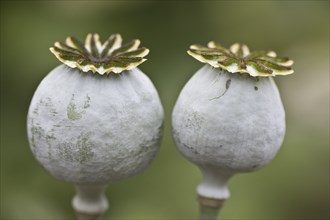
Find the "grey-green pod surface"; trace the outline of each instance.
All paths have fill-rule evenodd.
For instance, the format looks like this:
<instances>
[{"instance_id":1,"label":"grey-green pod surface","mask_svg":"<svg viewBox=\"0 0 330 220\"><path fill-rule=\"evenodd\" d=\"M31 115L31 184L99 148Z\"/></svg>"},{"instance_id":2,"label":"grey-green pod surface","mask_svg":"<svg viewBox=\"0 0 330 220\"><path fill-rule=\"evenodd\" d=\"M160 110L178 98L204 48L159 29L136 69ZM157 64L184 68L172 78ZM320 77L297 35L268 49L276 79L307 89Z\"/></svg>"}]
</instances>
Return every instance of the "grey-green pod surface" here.
<instances>
[{"instance_id":1,"label":"grey-green pod surface","mask_svg":"<svg viewBox=\"0 0 330 220\"><path fill-rule=\"evenodd\" d=\"M234 74L218 69L212 67L207 64L190 79L181 92L173 110L172 117L173 134L175 142L180 152L191 161L199 165L200 168L205 170L204 175L207 170L212 169L216 172L222 173L222 176L230 176L235 173L255 170L261 167L270 161L276 154L282 143L285 131L285 114L278 90L272 78L268 77L263 77L257 80L249 75ZM228 192L215 192L211 195L220 198L229 196Z\"/></svg>"},{"instance_id":2,"label":"grey-green pod surface","mask_svg":"<svg viewBox=\"0 0 330 220\"><path fill-rule=\"evenodd\" d=\"M258 51L250 53L249 49L246 45L234 44L228 49L211 40L207 47L199 45L192 45L188 53L201 62L206 64L192 76L183 88L176 102L172 115L173 136L178 149L186 158L197 165L203 173L203 181L197 188L198 194L203 197L223 200L229 197L229 192L227 188L227 180L236 173L256 170L266 164L275 156L281 145L285 134L285 113L277 87L272 76L290 74L294 71L290 68L293 62L287 58L277 58L275 52L269 51Z\"/></svg>"},{"instance_id":3,"label":"grey-green pod surface","mask_svg":"<svg viewBox=\"0 0 330 220\"><path fill-rule=\"evenodd\" d=\"M61 64L48 74L42 81L36 90L30 105L28 116L28 136L32 152L43 167L56 178L79 184L100 183L107 183L133 175L145 169L154 157L158 150L162 134L163 110L157 91L148 77L137 68L117 74L104 75L92 74L87 74L77 69L73 69Z\"/></svg>"},{"instance_id":4,"label":"grey-green pod surface","mask_svg":"<svg viewBox=\"0 0 330 220\"><path fill-rule=\"evenodd\" d=\"M51 71L42 81L35 92L30 105L27 122L28 136L32 152L41 165L51 174L57 178L80 185L105 185L111 182L134 175L144 170L152 160L158 151L162 134L162 127L164 115L162 105L155 87L151 81L137 66L145 61L145 57L150 51L144 47L139 47L140 42L137 38L123 45L121 34L113 34L102 44L98 33L89 33L83 43L74 37L68 36L64 42L56 42L50 50L63 64Z\"/></svg>"}]
</instances>

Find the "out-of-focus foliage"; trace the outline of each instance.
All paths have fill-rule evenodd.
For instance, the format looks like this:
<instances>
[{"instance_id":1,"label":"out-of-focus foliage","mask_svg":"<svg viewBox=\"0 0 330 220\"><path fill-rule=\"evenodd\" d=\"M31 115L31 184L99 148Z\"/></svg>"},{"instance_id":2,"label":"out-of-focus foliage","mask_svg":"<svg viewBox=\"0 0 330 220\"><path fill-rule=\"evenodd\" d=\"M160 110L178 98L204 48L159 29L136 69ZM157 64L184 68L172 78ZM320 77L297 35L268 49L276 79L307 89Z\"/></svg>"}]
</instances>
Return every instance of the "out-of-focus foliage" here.
<instances>
[{"instance_id":1,"label":"out-of-focus foliage","mask_svg":"<svg viewBox=\"0 0 330 220\"><path fill-rule=\"evenodd\" d=\"M196 43L205 44L211 40L216 40L227 46L235 42L247 43L253 50L271 49L277 52L279 56L288 56L295 61L294 74L275 78L280 90L287 114L287 132L282 148L277 156L269 165L258 172L236 176L230 182L231 197L227 202L221 213L222 218L269 219L329 219L329 1L60 1L1 1L1 195L1 219L73 219L71 201L74 191L72 185L54 179L39 166L31 154L26 136L26 116L28 107L34 91L41 80L50 70L60 64L48 49L55 42L71 35L82 39L88 32L99 32L102 42L111 34L120 32L125 39L139 38L151 51L147 61L139 67L152 79L158 90L166 112L165 131L160 152L147 171L140 175L111 185L107 192L111 207L104 218L109 219L195 219L198 211L195 192L195 188L201 179L200 172L180 155L176 149L171 136L171 112L176 99L183 85L202 64L188 56L186 51L190 45Z\"/></svg>"}]
</instances>

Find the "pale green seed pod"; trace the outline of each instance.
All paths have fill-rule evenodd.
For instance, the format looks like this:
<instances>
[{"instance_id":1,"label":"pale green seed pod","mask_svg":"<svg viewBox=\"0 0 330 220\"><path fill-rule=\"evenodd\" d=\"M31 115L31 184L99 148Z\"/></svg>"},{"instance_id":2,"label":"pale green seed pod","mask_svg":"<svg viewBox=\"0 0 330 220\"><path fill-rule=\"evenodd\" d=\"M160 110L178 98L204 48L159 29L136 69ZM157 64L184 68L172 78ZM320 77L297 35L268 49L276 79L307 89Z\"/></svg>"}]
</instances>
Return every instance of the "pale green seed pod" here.
<instances>
[{"instance_id":1,"label":"pale green seed pod","mask_svg":"<svg viewBox=\"0 0 330 220\"><path fill-rule=\"evenodd\" d=\"M190 79L181 92L173 111L172 120L174 140L180 152L190 160L198 165L206 176L211 171L217 173L221 171L226 177L238 172L252 171L265 165L275 156L282 143L285 131L285 114L277 88L272 78L264 77L257 80L247 75L229 73L206 64ZM213 186L206 177L205 182L197 189L200 195L224 198L230 197L227 188ZM215 176L223 176L216 174Z\"/></svg>"},{"instance_id":2,"label":"pale green seed pod","mask_svg":"<svg viewBox=\"0 0 330 220\"><path fill-rule=\"evenodd\" d=\"M134 41L130 47L121 45L120 35L113 35L104 45L100 44L97 34L89 34L82 49L74 38L67 38L67 44L56 43L52 50L58 58L70 67L63 64L51 71L42 81L35 92L30 105L27 123L28 136L32 152L38 161L52 176L75 184L77 188L77 197L73 200L76 211L93 215L103 213L108 206L102 192L106 185L112 182L135 175L146 169L158 151L162 134L162 127L164 115L162 106L157 91L148 77L135 66L146 60L142 58L149 52L146 48L137 49L139 42ZM102 59L102 52L107 50Z\"/></svg>"},{"instance_id":3,"label":"pale green seed pod","mask_svg":"<svg viewBox=\"0 0 330 220\"><path fill-rule=\"evenodd\" d=\"M227 187L227 181L233 175L240 172L253 171L262 167L273 159L282 144L285 132L285 113L278 90L272 76L289 74L293 72L291 66L293 62L286 58L277 58L275 53L271 51L259 52L251 52L246 45L234 44L229 50L214 42L210 42L207 47L192 45L188 53L206 65L196 72L183 88L176 102L172 115L173 136L178 149L186 158L198 166L203 174L203 181L197 188L197 192L201 199L201 206L216 207L229 197L229 191Z\"/></svg>"}]
</instances>

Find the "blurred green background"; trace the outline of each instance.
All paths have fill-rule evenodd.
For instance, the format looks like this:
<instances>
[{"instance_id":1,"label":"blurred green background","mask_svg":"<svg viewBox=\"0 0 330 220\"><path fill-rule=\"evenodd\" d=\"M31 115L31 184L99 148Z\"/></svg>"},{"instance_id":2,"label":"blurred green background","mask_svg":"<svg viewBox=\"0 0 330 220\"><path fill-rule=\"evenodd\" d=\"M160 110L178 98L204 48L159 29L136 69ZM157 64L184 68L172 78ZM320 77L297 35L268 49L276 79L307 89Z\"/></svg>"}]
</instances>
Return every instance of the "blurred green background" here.
<instances>
[{"instance_id":1,"label":"blurred green background","mask_svg":"<svg viewBox=\"0 0 330 220\"><path fill-rule=\"evenodd\" d=\"M142 174L109 186L107 193L111 205L104 219L195 219L198 212L195 189L201 179L201 175L198 169L182 157L176 149L171 134L171 112L180 91L187 80L203 65L186 54L189 45L195 43L205 44L210 40L217 40L228 46L235 42L246 42L253 50L273 49L281 56L290 56L295 62L293 75L276 78L287 114L287 133L282 147L278 155L269 165L257 172L235 176L230 182L231 197L226 203L221 212L222 219L329 219L329 1L1 1L1 208L1 219L74 219L70 201L75 193L72 185L54 179L41 168L31 154L26 135L26 116L28 107L34 91L43 77L60 62L47 50L55 41L64 40L66 36L73 35L82 40L90 32L98 32L104 41L111 33L121 33L125 41L138 37L151 51L147 61L139 67L151 78L158 90L164 106L166 115L165 127L161 150L147 171Z\"/></svg>"}]
</instances>

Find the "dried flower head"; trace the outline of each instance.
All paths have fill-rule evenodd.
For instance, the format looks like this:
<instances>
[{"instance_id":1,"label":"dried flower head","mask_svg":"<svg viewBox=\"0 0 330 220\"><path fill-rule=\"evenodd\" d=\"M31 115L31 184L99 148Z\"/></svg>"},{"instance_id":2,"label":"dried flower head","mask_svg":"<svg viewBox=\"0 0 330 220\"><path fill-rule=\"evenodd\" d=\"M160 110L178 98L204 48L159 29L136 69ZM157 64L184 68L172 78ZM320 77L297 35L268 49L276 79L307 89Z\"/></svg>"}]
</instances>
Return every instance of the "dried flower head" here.
<instances>
[{"instance_id":1,"label":"dried flower head","mask_svg":"<svg viewBox=\"0 0 330 220\"><path fill-rule=\"evenodd\" d=\"M112 34L102 45L98 34L94 33L87 34L87 36L84 44L75 38L70 36L66 38L65 43L57 42L50 49L53 54L62 62L72 68L77 68L85 72L92 71L93 73L97 72L101 75L113 73L120 73L123 71L132 69L145 61L144 57L149 53L148 49L144 47L139 48L140 42L137 38L123 45L122 44L122 38L120 34Z\"/></svg>"},{"instance_id":2,"label":"dried flower head","mask_svg":"<svg viewBox=\"0 0 330 220\"><path fill-rule=\"evenodd\" d=\"M235 43L228 49L216 42L210 41L207 46L207 47L199 45L191 45L189 50L187 52L196 59L203 63L207 63L216 68L220 68L232 73L247 73L252 76L265 76L286 75L290 74L294 72L292 68L293 61L286 57L284 58L277 57L276 53L272 51L255 51L251 52L247 45L243 44Z\"/></svg>"}]
</instances>

